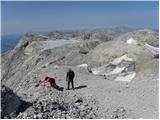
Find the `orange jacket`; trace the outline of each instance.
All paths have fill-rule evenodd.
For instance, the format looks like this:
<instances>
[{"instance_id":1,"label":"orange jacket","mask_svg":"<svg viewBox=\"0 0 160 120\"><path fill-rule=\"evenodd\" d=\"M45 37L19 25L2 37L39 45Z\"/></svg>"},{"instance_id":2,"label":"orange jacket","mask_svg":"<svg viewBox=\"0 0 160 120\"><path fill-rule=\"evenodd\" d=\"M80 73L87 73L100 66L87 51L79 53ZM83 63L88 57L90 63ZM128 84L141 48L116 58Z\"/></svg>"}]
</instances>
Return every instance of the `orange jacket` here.
<instances>
[{"instance_id":1,"label":"orange jacket","mask_svg":"<svg viewBox=\"0 0 160 120\"><path fill-rule=\"evenodd\" d=\"M39 83L50 83L52 85L50 86L55 85L56 85L55 80L55 79L47 76L44 80L40 80Z\"/></svg>"}]
</instances>

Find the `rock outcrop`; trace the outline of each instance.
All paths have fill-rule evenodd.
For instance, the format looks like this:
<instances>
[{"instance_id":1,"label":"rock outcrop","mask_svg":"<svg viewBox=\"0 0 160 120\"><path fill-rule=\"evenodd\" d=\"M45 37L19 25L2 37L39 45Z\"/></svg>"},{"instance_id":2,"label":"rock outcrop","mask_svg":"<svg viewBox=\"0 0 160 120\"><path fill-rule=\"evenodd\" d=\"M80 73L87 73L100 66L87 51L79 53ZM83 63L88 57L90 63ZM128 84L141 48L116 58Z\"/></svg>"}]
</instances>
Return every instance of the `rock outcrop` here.
<instances>
[{"instance_id":1,"label":"rock outcrop","mask_svg":"<svg viewBox=\"0 0 160 120\"><path fill-rule=\"evenodd\" d=\"M17 113L18 112L21 105L21 101L19 97L15 94L14 95L13 91L4 85L2 85L1 90L1 118L9 117L13 116L11 117L15 117Z\"/></svg>"}]
</instances>

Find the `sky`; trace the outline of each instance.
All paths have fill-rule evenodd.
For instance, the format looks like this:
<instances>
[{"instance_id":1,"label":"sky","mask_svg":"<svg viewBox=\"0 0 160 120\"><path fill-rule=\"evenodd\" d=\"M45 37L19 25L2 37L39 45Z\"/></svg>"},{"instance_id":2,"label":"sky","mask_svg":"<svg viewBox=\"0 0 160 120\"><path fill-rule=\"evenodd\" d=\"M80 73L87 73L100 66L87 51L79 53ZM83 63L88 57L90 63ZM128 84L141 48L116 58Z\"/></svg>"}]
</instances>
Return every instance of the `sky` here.
<instances>
[{"instance_id":1,"label":"sky","mask_svg":"<svg viewBox=\"0 0 160 120\"><path fill-rule=\"evenodd\" d=\"M82 29L103 28L107 28L120 26L124 26L134 28L151 28L158 29L158 1L144 1L138 2L135 1L131 2L127 1L123 2L103 1L96 1L92 2L80 1L79 2L73 1L47 1L25 1L2 1L1 4L1 15L2 35L13 34L20 34L28 32L41 32L59 30L77 30Z\"/></svg>"}]
</instances>

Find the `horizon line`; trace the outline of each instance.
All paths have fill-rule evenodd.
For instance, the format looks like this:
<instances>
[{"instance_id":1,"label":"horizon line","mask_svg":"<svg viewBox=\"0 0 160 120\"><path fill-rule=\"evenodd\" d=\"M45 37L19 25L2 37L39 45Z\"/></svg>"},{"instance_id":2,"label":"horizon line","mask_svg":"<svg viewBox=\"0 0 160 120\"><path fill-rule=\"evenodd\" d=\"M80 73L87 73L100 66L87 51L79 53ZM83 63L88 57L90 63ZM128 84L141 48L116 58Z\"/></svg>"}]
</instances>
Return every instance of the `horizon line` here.
<instances>
[{"instance_id":1,"label":"horizon line","mask_svg":"<svg viewBox=\"0 0 160 120\"><path fill-rule=\"evenodd\" d=\"M152 27L133 27L121 26L118 26L114 27L107 27L101 28L103 27L97 28L99 27L95 28L86 28L72 29L57 29L53 30L39 31L29 31L22 33L11 33L6 34L4 33L3 35L1 31L1 38L2 36L11 35L24 35L28 33L33 33L34 34L39 33L43 33L56 32L56 31L61 32L78 32L76 31L80 32L78 31L89 30L96 30L109 29L122 28L135 29L135 30L138 29L149 29L159 31L159 27L156 28Z\"/></svg>"}]
</instances>

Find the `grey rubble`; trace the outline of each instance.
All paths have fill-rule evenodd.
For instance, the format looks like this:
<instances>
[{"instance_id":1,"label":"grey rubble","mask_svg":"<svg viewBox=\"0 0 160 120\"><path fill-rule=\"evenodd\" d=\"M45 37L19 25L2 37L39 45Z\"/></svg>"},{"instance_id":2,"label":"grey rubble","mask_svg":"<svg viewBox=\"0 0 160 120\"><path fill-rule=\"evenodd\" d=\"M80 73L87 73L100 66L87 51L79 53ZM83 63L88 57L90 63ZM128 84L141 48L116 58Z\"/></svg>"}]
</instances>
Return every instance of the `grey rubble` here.
<instances>
[{"instance_id":1,"label":"grey rubble","mask_svg":"<svg viewBox=\"0 0 160 120\"><path fill-rule=\"evenodd\" d=\"M18 118L96 118L158 118L158 72L159 58L154 58L143 46L147 43L155 47L159 46L158 41L158 33L148 29L138 30L134 31L130 30L117 28L117 32L115 29L109 30L102 30L84 31L72 33L62 33L58 32L54 33L49 33L41 35L25 35L14 49L2 55L2 83L12 89L14 93L24 101L31 104L23 110L19 109L23 106L24 102L16 105L20 107L15 107L13 111L16 110L15 115L5 115L11 113L6 113L4 109L1 109L5 117ZM99 76L88 72L87 68L81 67L77 67L77 65L84 64L88 64L90 68L102 67L125 54L134 61L136 76L131 82L125 82L115 81L114 78L107 79L103 76ZM69 91L65 90L66 86L65 76L68 68L72 68L75 72L75 85L76 89L74 91L70 90ZM49 84L42 84L38 85L38 81L47 76L54 77L58 86L65 88L63 92L50 87ZM125 41L132 37L136 40L138 44L127 44ZM64 41L69 40L64 44L60 44L58 47L47 43L52 43ZM10 108L10 104L6 104L7 108ZM69 41L75 41L73 43Z\"/></svg>"}]
</instances>

